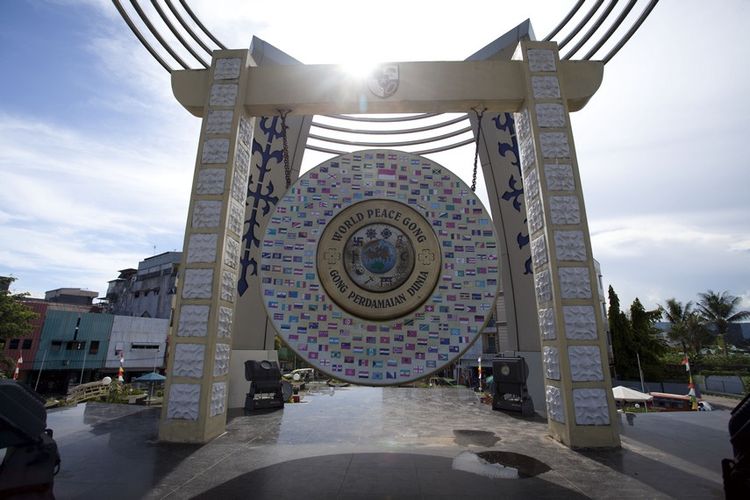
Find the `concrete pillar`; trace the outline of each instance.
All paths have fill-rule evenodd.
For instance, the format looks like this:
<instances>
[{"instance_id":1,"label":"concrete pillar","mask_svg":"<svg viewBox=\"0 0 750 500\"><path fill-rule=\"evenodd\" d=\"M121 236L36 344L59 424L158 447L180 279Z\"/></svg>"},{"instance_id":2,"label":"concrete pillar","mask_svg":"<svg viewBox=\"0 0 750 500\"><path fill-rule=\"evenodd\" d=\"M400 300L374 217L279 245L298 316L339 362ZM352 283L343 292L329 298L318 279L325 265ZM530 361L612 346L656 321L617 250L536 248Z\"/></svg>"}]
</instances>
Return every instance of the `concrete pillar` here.
<instances>
[{"instance_id":1,"label":"concrete pillar","mask_svg":"<svg viewBox=\"0 0 750 500\"><path fill-rule=\"evenodd\" d=\"M599 309L597 282L568 109L556 42L521 41L512 59L523 61L527 97L522 110L515 114L525 196L544 371L546 403L550 434L571 448L616 447L620 444L616 414L607 362L606 331Z\"/></svg>"},{"instance_id":2,"label":"concrete pillar","mask_svg":"<svg viewBox=\"0 0 750 500\"><path fill-rule=\"evenodd\" d=\"M160 440L176 442L206 442L225 431L229 368L232 339L232 324L236 309L237 285L254 123L254 119L246 115L243 108L243 91L246 87L247 68L253 64L247 50L214 51L209 78L185 235L170 343L164 403L159 431Z\"/></svg>"}]
</instances>

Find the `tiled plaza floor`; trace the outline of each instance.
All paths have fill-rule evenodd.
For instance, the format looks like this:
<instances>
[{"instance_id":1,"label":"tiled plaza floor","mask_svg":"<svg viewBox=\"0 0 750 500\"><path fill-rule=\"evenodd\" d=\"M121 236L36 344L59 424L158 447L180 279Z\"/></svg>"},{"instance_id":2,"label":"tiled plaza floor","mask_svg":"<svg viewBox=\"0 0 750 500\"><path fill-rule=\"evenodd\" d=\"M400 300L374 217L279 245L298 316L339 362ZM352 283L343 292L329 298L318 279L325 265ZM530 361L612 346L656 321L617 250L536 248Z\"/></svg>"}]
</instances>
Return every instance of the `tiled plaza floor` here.
<instances>
[{"instance_id":1,"label":"tiled plaza floor","mask_svg":"<svg viewBox=\"0 0 750 500\"><path fill-rule=\"evenodd\" d=\"M232 411L226 433L206 445L181 445L156 442L159 409L94 403L50 412L47 424L54 430L62 458L62 467L54 482L57 499L80 498L129 499L138 498L300 499L369 498L723 498L720 459L731 456L727 427L729 411L637 415L630 423L623 415L621 425L623 446L620 450L576 452L548 438L544 419L527 420L495 411L478 401L476 394L464 388L429 389L352 387L333 390L325 386L306 395L302 404L287 404L283 410L264 410L248 416L241 411ZM508 468L482 466L475 454ZM496 473L516 478L495 478Z\"/></svg>"}]
</instances>

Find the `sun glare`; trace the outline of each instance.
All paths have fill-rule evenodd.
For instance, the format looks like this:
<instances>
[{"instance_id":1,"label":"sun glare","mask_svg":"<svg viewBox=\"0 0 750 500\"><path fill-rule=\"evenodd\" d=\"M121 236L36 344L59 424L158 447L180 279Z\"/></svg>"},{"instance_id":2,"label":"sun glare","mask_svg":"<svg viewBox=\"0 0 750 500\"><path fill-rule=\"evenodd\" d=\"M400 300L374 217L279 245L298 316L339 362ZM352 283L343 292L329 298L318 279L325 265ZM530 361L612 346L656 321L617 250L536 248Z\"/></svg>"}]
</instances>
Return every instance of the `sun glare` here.
<instances>
[{"instance_id":1,"label":"sun glare","mask_svg":"<svg viewBox=\"0 0 750 500\"><path fill-rule=\"evenodd\" d=\"M357 60L344 63L341 66L342 71L348 75L355 78L363 79L369 76L378 67L379 63L370 61Z\"/></svg>"}]
</instances>

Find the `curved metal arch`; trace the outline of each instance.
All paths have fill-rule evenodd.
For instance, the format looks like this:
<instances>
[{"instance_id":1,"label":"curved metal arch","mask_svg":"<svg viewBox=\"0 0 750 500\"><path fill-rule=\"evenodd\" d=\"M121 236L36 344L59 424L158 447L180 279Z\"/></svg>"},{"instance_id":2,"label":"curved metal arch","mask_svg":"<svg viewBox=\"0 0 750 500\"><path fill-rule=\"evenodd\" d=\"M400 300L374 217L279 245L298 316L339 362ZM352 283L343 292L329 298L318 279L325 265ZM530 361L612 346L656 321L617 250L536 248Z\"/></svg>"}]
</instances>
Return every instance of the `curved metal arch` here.
<instances>
[{"instance_id":1,"label":"curved metal arch","mask_svg":"<svg viewBox=\"0 0 750 500\"><path fill-rule=\"evenodd\" d=\"M618 0L610 0L608 5L589 29L569 52L563 56L563 59L569 59L585 45L607 18L618 3Z\"/></svg>"},{"instance_id":2,"label":"curved metal arch","mask_svg":"<svg viewBox=\"0 0 750 500\"><path fill-rule=\"evenodd\" d=\"M434 130L462 122L468 119L468 115L461 115L457 117L434 125L404 129L374 130L366 129L353 129L345 127L340 127L313 121L311 125L320 128L337 132L371 135L390 135L415 133Z\"/></svg>"},{"instance_id":3,"label":"curved metal arch","mask_svg":"<svg viewBox=\"0 0 750 500\"><path fill-rule=\"evenodd\" d=\"M185 69L189 69L189 67L185 61L176 53L169 43L166 42L142 9L137 0L130 0L131 4L145 25L152 35L160 44L175 60L181 66Z\"/></svg>"},{"instance_id":4,"label":"curved metal arch","mask_svg":"<svg viewBox=\"0 0 750 500\"><path fill-rule=\"evenodd\" d=\"M451 138L472 131L471 125L462 129L433 137L403 141L381 142L353 141L343 139L321 136L313 133L308 134L308 139L314 139L325 142L352 146L373 147L398 147L425 144Z\"/></svg>"},{"instance_id":5,"label":"curved metal arch","mask_svg":"<svg viewBox=\"0 0 750 500\"><path fill-rule=\"evenodd\" d=\"M183 28L195 41L206 53L209 56L211 56L212 50L208 46L194 31L185 20L173 4L171 0L165 0L165 4L169 9L178 21Z\"/></svg>"},{"instance_id":6,"label":"curved metal arch","mask_svg":"<svg viewBox=\"0 0 750 500\"><path fill-rule=\"evenodd\" d=\"M159 30L136 0L131 0L134 9L152 36L178 65L184 68L191 68L187 63L162 36ZM140 31L123 7L120 0L112 0L115 8L136 37L157 62L170 73L175 69L168 62ZM156 0L150 1L163 24L202 67L207 68L209 64L180 32ZM583 59L591 59L614 35L634 7L637 0L630 0L609 29L596 40ZM656 6L659 0L651 0L647 6L635 22L602 60L606 65L633 36ZM611 0L604 12L596 19L576 45L563 58L569 59L591 40L614 9L619 0ZM190 25L171 0L163 1L181 27L209 57L213 50L206 42ZM573 40L588 24L601 7L605 0L597 0L594 4L573 29L558 44L561 49ZM190 19L218 48L226 49L225 45L204 25L189 6L186 0L179 0L180 5ZM584 5L585 0L578 0L557 26L543 39L550 42L567 26ZM390 118L368 118L339 115L333 117L344 120L371 122L389 122L414 120L438 115L425 113L406 117Z\"/></svg>"},{"instance_id":7,"label":"curved metal arch","mask_svg":"<svg viewBox=\"0 0 750 500\"><path fill-rule=\"evenodd\" d=\"M605 64L611 60L635 33L640 27L656 6L659 0L651 0L650 4L646 8L636 22L620 41L602 60L604 64Z\"/></svg>"},{"instance_id":8,"label":"curved metal arch","mask_svg":"<svg viewBox=\"0 0 750 500\"><path fill-rule=\"evenodd\" d=\"M583 58L585 60L590 60L593 55L604 45L619 27L639 0L631 0L623 10L609 29L589 51Z\"/></svg>"},{"instance_id":9,"label":"curved metal arch","mask_svg":"<svg viewBox=\"0 0 750 500\"><path fill-rule=\"evenodd\" d=\"M139 31L118 0L112 0L120 15L136 37L146 49L170 74L173 70L169 65L148 42Z\"/></svg>"},{"instance_id":10,"label":"curved metal arch","mask_svg":"<svg viewBox=\"0 0 750 500\"><path fill-rule=\"evenodd\" d=\"M151 0L152 5L164 23L182 45L204 68L208 68L210 66L208 62L203 59L188 42L187 42L179 31L169 19L161 6L159 5L158 0Z\"/></svg>"},{"instance_id":11,"label":"curved metal arch","mask_svg":"<svg viewBox=\"0 0 750 500\"><path fill-rule=\"evenodd\" d=\"M573 29L562 41L558 42L558 48L561 49L571 41L583 28L588 22L595 14L601 6L605 0L596 0L596 4L590 9L579 23Z\"/></svg>"},{"instance_id":12,"label":"curved metal arch","mask_svg":"<svg viewBox=\"0 0 750 500\"><path fill-rule=\"evenodd\" d=\"M364 116L342 115L324 115L330 118L361 122L390 122L409 121L438 116L442 113L422 113L413 115L394 117L372 117Z\"/></svg>"}]
</instances>

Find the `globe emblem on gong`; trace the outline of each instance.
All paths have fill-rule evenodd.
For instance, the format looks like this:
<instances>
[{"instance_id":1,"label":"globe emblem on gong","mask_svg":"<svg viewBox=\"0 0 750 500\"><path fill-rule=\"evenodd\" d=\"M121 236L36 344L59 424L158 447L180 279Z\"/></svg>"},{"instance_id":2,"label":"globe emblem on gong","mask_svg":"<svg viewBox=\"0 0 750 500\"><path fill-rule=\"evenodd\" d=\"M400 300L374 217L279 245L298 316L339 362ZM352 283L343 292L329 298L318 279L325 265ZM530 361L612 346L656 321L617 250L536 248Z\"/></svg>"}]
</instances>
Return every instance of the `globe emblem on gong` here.
<instances>
[{"instance_id":1,"label":"globe emblem on gong","mask_svg":"<svg viewBox=\"0 0 750 500\"><path fill-rule=\"evenodd\" d=\"M374 223L361 227L348 239L344 248L345 270L352 281L360 287L371 292L384 292L392 290L402 285L412 271L414 264L414 249L408 237L397 227L388 224Z\"/></svg>"},{"instance_id":2,"label":"globe emblem on gong","mask_svg":"<svg viewBox=\"0 0 750 500\"><path fill-rule=\"evenodd\" d=\"M368 242L364 247L361 258L361 262L368 271L378 274L384 273L392 269L396 262L396 251L394 246L388 241L379 239L374 241Z\"/></svg>"}]
</instances>

